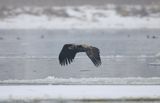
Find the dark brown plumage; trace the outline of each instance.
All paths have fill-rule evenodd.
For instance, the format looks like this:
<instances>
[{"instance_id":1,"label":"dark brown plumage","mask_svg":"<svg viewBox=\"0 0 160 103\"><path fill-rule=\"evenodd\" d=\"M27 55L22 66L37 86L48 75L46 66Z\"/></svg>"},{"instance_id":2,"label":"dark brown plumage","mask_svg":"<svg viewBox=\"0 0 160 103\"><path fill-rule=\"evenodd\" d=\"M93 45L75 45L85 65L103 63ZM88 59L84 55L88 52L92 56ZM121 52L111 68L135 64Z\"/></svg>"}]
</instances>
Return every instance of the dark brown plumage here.
<instances>
[{"instance_id":1,"label":"dark brown plumage","mask_svg":"<svg viewBox=\"0 0 160 103\"><path fill-rule=\"evenodd\" d=\"M100 52L98 48L92 46L84 45L67 44L66 44L65 44L62 49L59 55L59 63L62 65L67 65L71 63L75 57L76 53L82 52L86 52L87 56L89 57L96 67L100 66L101 64Z\"/></svg>"}]
</instances>

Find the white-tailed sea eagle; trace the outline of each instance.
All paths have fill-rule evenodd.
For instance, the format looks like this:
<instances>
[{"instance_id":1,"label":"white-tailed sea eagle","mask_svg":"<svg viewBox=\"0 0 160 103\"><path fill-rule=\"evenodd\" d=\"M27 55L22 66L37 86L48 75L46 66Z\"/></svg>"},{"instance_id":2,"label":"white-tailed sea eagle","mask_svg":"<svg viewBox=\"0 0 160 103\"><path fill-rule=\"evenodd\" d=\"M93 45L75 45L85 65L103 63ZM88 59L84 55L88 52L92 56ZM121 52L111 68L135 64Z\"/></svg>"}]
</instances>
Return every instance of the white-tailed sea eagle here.
<instances>
[{"instance_id":1,"label":"white-tailed sea eagle","mask_svg":"<svg viewBox=\"0 0 160 103\"><path fill-rule=\"evenodd\" d=\"M59 63L62 65L67 65L71 63L75 57L76 54L80 52L86 52L87 55L91 60L96 67L100 66L101 64L100 52L98 48L92 46L84 45L69 44L65 44L62 49L59 55Z\"/></svg>"}]
</instances>

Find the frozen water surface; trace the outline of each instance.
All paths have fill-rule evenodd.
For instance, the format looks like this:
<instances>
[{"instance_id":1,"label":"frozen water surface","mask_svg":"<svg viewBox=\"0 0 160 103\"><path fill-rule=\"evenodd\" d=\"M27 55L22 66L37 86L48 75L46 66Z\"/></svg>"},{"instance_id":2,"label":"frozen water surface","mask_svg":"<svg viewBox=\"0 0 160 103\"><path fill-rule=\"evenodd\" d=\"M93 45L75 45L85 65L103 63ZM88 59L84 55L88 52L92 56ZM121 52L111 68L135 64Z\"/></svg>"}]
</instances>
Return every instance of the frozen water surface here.
<instances>
[{"instance_id":1,"label":"frozen water surface","mask_svg":"<svg viewBox=\"0 0 160 103\"><path fill-rule=\"evenodd\" d=\"M28 85L24 85L22 86L2 86L0 87L0 91L4 93L0 93L0 102L6 102L11 103L9 102L16 103L33 103L52 103L50 102L55 103L69 102L84 103L96 103L113 102L128 103L133 103L137 102L144 103L158 103L160 94L160 89L158 85L144 85L146 86L134 85L66 85L53 85L55 86L49 85L34 85L26 86Z\"/></svg>"},{"instance_id":2,"label":"frozen water surface","mask_svg":"<svg viewBox=\"0 0 160 103\"><path fill-rule=\"evenodd\" d=\"M156 79L160 76L160 72L159 59L155 56L160 50L159 46L160 44L159 40L160 38L160 31L156 29L152 29L146 30L147 29L124 30L110 29L106 30L100 29L102 30L83 30L85 29L77 30L76 29L70 30L48 30L44 29L42 30L36 29L34 30L0 30L0 63L1 69L0 76L0 80L24 80L43 79L49 77L49 76L57 78L104 78L133 78L137 77L142 78L149 78L156 77ZM78 54L72 64L67 66L60 66L58 60L58 56L61 49L65 43L89 44L97 47L100 49L102 61L102 65L98 68L96 68L85 54L86 53Z\"/></svg>"},{"instance_id":3,"label":"frozen water surface","mask_svg":"<svg viewBox=\"0 0 160 103\"><path fill-rule=\"evenodd\" d=\"M108 102L119 103L135 103L139 102L144 103L158 103L160 94L159 86L154 84L160 84L160 65L159 55L160 47L159 49L160 30L154 29L145 30L147 29L122 30L113 29L103 30L87 30L83 29L79 30L47 30L45 29L41 30L37 29L33 30L4 30L0 29L0 70L1 68L0 77L0 92L0 103L63 103L61 102L70 103L104 103ZM59 65L58 58L59 53L62 47L66 43L90 44L99 48L101 53L102 65L97 69L84 53L77 55L74 61L71 65L65 66L63 67ZM96 85L94 88L94 84L153 84L149 86L135 85L130 86L128 85L119 86L107 85ZM62 85L65 84L92 84L87 87L80 85ZM114 98L115 99L110 101L109 97L108 97L106 101L106 95ZM114 90L121 94L114 93L111 95L109 94L114 91ZM120 96L118 100L115 100L117 96ZM124 100L126 96L130 100ZM71 97L66 101L67 96ZM99 96L101 98L94 97L95 96ZM133 101L131 97L135 97ZM67 87L68 92L65 91ZM43 85L45 84L51 84L49 85Z\"/></svg>"}]
</instances>

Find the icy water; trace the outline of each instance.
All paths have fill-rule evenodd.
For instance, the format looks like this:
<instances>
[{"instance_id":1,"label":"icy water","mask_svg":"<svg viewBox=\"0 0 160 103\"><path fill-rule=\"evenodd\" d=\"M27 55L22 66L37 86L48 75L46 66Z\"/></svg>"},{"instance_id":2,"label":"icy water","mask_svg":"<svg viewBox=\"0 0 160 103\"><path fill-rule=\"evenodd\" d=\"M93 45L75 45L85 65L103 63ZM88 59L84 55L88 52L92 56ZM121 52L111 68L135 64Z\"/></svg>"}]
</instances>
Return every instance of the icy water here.
<instances>
[{"instance_id":1,"label":"icy water","mask_svg":"<svg viewBox=\"0 0 160 103\"><path fill-rule=\"evenodd\" d=\"M153 56L160 52L160 30L107 30L44 30L0 30L0 80L19 79L41 79L45 78L49 76L53 76L59 78L86 78L111 77L115 78L128 77L160 77L160 63L158 59ZM100 53L102 60L102 65L98 68L95 67L90 60L84 53L76 55L74 62L70 65L66 66L60 66L58 60L58 56L61 49L65 43L89 44L95 46L99 48L101 53Z\"/></svg>"}]
</instances>

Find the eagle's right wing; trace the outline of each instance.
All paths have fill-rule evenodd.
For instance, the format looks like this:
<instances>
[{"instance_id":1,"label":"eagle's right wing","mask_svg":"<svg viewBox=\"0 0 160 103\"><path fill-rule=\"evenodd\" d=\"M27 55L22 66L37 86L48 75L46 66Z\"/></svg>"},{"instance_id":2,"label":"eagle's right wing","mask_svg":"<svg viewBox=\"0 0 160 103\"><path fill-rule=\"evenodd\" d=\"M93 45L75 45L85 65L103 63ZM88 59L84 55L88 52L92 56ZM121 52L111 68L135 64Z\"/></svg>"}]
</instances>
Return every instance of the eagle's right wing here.
<instances>
[{"instance_id":1,"label":"eagle's right wing","mask_svg":"<svg viewBox=\"0 0 160 103\"><path fill-rule=\"evenodd\" d=\"M94 65L98 67L100 64L101 66L101 63L100 52L98 48L94 47L89 47L87 51L86 52L87 55L91 60L94 64Z\"/></svg>"},{"instance_id":2,"label":"eagle's right wing","mask_svg":"<svg viewBox=\"0 0 160 103\"><path fill-rule=\"evenodd\" d=\"M76 54L76 50L74 48L70 48L71 46L75 46L71 44L67 44L65 45L64 45L59 55L59 63L62 65L66 65L70 64L73 60Z\"/></svg>"}]
</instances>

